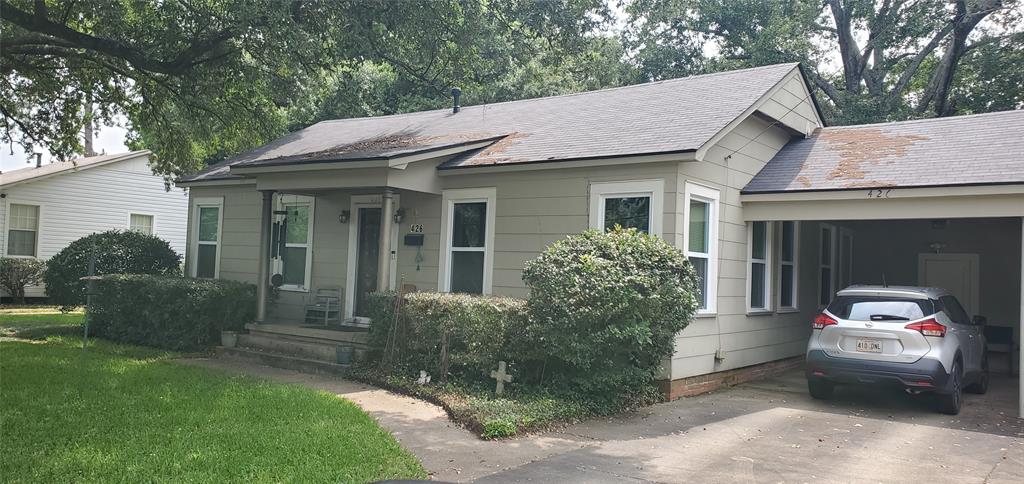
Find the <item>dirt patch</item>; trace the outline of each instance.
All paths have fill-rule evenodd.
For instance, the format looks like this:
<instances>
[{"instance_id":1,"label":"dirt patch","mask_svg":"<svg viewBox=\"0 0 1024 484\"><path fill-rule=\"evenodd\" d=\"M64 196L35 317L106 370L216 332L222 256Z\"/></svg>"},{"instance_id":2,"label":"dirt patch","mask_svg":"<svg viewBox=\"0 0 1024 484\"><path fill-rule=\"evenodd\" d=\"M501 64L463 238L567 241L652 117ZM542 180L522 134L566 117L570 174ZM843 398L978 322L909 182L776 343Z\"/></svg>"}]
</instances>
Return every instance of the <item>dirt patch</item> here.
<instances>
[{"instance_id":1,"label":"dirt patch","mask_svg":"<svg viewBox=\"0 0 1024 484\"><path fill-rule=\"evenodd\" d=\"M894 162L896 158L904 156L909 148L916 142L929 139L927 136L913 135L897 135L886 132L878 128L864 128L832 131L824 131L820 134L820 138L827 143L828 149L838 152L840 158L835 168L828 174L827 179L832 180L838 179L861 180L866 176L863 164L868 163L876 165L884 161L889 162ZM891 186L888 182L871 182L871 186Z\"/></svg>"}]
</instances>

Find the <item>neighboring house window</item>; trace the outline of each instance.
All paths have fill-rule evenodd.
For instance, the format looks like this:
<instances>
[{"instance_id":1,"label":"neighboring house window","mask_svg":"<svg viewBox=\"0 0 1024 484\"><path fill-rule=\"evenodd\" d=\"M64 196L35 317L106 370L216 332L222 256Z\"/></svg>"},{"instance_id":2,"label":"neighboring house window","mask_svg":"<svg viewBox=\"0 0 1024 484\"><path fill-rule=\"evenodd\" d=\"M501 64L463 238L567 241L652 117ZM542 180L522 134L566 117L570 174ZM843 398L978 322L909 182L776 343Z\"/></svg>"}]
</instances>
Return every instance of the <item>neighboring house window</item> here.
<instances>
[{"instance_id":1,"label":"neighboring house window","mask_svg":"<svg viewBox=\"0 0 1024 484\"><path fill-rule=\"evenodd\" d=\"M477 294L487 294L491 292L492 276L496 190L492 188L447 190L443 194L443 222L442 269L440 273L439 287L446 292Z\"/></svg>"},{"instance_id":2,"label":"neighboring house window","mask_svg":"<svg viewBox=\"0 0 1024 484\"><path fill-rule=\"evenodd\" d=\"M194 247L195 261L193 268L193 276L204 278L217 278L219 274L219 265L221 253L221 230L223 218L223 200L219 198L202 198L196 199L193 212L196 239Z\"/></svg>"},{"instance_id":3,"label":"neighboring house window","mask_svg":"<svg viewBox=\"0 0 1024 484\"><path fill-rule=\"evenodd\" d=\"M11 203L9 207L9 218L7 250L7 256L33 257L37 256L39 217L40 208L36 205L15 204Z\"/></svg>"},{"instance_id":4,"label":"neighboring house window","mask_svg":"<svg viewBox=\"0 0 1024 484\"><path fill-rule=\"evenodd\" d=\"M590 228L606 231L618 226L625 228L634 228L650 234L661 235L661 220L663 212L663 204L664 184L662 180L635 181L600 183L591 184Z\"/></svg>"},{"instance_id":5,"label":"neighboring house window","mask_svg":"<svg viewBox=\"0 0 1024 484\"><path fill-rule=\"evenodd\" d=\"M834 226L826 224L822 224L820 228L819 269L819 306L827 306L831 301L835 292L834 288L835 274L834 268L835 260L836 231Z\"/></svg>"},{"instance_id":6,"label":"neighboring house window","mask_svg":"<svg viewBox=\"0 0 1024 484\"><path fill-rule=\"evenodd\" d=\"M761 221L748 223L748 279L749 283L748 300L748 310L753 312L770 310L771 279L770 277L769 262L772 250L772 223Z\"/></svg>"},{"instance_id":7,"label":"neighboring house window","mask_svg":"<svg viewBox=\"0 0 1024 484\"><path fill-rule=\"evenodd\" d=\"M719 191L687 182L685 188L683 206L684 221L683 219L685 252L699 278L699 313L714 313L716 309L718 234L718 213Z\"/></svg>"},{"instance_id":8,"label":"neighboring house window","mask_svg":"<svg viewBox=\"0 0 1024 484\"><path fill-rule=\"evenodd\" d=\"M779 256L779 272L780 276L779 297L779 309L797 310L797 290L798 280L797 263L799 228L799 222L786 221L781 223L781 246Z\"/></svg>"},{"instance_id":9,"label":"neighboring house window","mask_svg":"<svg viewBox=\"0 0 1024 484\"><path fill-rule=\"evenodd\" d=\"M154 231L154 216L150 215L131 213L129 219L129 230L139 232L148 235L153 235Z\"/></svg>"},{"instance_id":10,"label":"neighboring house window","mask_svg":"<svg viewBox=\"0 0 1024 484\"><path fill-rule=\"evenodd\" d=\"M283 247L279 257L276 261L275 272L283 275L283 289L302 290L307 290L310 285L312 267L313 207L314 201L312 197L292 195L284 195L278 199L278 210L286 212L282 220L286 223Z\"/></svg>"}]
</instances>

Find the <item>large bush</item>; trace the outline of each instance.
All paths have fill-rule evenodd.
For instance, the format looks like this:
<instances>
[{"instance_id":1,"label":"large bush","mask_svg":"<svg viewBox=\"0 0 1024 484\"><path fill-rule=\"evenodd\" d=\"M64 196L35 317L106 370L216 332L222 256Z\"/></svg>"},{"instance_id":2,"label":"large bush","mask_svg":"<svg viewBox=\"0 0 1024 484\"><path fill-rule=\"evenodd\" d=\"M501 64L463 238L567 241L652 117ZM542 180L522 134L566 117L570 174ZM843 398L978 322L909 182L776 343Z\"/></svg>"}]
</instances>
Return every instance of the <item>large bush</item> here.
<instances>
[{"instance_id":1,"label":"large bush","mask_svg":"<svg viewBox=\"0 0 1024 484\"><path fill-rule=\"evenodd\" d=\"M89 314L90 332L109 340L182 351L201 350L218 344L221 330L239 330L255 316L256 290L254 285L234 281L147 275L107 275L97 283L97 291Z\"/></svg>"},{"instance_id":2,"label":"large bush","mask_svg":"<svg viewBox=\"0 0 1024 484\"><path fill-rule=\"evenodd\" d=\"M635 230L617 229L607 233L591 230L556 242L535 259L526 264L522 277L530 289L528 334L545 355L548 374L579 391L594 397L626 396L649 389L661 361L672 354L675 335L687 326L697 307L697 276L682 252L660 239Z\"/></svg>"},{"instance_id":3,"label":"large bush","mask_svg":"<svg viewBox=\"0 0 1024 484\"><path fill-rule=\"evenodd\" d=\"M25 287L31 285L37 285L40 281L42 273L45 268L45 263L39 260L32 258L6 258L0 258L0 288L4 289L7 293L11 295L15 302L23 304L25 301Z\"/></svg>"},{"instance_id":4,"label":"large bush","mask_svg":"<svg viewBox=\"0 0 1024 484\"><path fill-rule=\"evenodd\" d=\"M181 258L170 246L167 242L157 237L143 234L135 231L118 231L114 230L90 235L73 242L48 260L46 269L43 276L47 295L52 303L66 308L83 305L85 301L84 285L80 278L87 275L91 254L96 253L96 274L129 274L180 275Z\"/></svg>"}]
</instances>

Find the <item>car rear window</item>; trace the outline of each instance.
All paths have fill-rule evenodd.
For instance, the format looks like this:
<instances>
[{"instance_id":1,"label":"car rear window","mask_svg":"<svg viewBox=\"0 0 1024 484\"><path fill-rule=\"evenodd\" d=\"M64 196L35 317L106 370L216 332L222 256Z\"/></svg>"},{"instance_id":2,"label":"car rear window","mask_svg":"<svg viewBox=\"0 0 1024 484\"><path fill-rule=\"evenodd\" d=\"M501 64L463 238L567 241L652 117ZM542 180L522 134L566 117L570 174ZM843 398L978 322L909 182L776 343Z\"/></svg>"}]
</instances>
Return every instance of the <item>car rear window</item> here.
<instances>
[{"instance_id":1,"label":"car rear window","mask_svg":"<svg viewBox=\"0 0 1024 484\"><path fill-rule=\"evenodd\" d=\"M827 307L828 311L839 318L856 321L914 320L919 319L934 313L933 303L928 299L918 299L874 296L838 296Z\"/></svg>"}]
</instances>

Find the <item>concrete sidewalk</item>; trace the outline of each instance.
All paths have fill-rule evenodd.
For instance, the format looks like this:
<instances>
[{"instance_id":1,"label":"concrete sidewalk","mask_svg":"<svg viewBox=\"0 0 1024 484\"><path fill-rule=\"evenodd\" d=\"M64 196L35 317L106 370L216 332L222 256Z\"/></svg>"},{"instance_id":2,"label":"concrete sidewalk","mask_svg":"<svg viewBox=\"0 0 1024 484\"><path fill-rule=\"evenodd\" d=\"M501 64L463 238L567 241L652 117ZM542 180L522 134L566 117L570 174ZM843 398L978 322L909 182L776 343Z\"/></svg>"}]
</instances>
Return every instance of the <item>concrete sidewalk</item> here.
<instances>
[{"instance_id":1,"label":"concrete sidewalk","mask_svg":"<svg viewBox=\"0 0 1024 484\"><path fill-rule=\"evenodd\" d=\"M1012 415L1013 406L1003 401L1009 390L982 396L967 395L963 415L954 417L933 413L918 399L901 393L851 390L839 392L833 402L818 402L807 397L801 373L795 371L776 379L744 385L708 395L657 405L620 417L588 421L556 432L504 441L484 441L449 422L443 410L424 402L343 380L218 360L194 360L190 363L313 387L350 399L371 414L431 471L434 479L447 481L588 483L653 481L658 482L1024 482L1024 422Z\"/></svg>"}]
</instances>

